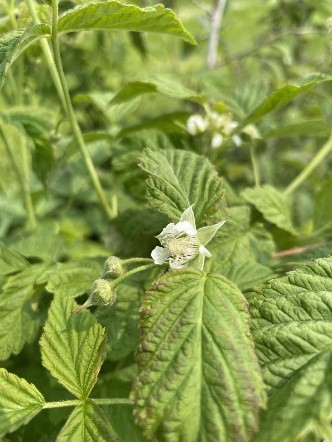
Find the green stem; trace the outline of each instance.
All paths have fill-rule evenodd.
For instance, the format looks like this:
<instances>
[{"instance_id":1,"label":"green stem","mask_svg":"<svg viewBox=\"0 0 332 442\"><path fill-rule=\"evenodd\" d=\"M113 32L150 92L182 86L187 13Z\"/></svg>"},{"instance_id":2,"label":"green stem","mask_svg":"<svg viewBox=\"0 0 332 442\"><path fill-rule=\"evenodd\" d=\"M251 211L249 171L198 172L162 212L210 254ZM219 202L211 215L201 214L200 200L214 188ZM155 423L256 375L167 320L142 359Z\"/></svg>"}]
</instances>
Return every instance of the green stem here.
<instances>
[{"instance_id":1,"label":"green stem","mask_svg":"<svg viewBox=\"0 0 332 442\"><path fill-rule=\"evenodd\" d=\"M153 259L149 258L131 258L127 259L121 260L121 263L125 265L129 264L142 263L146 262L151 263L153 263Z\"/></svg>"},{"instance_id":2,"label":"green stem","mask_svg":"<svg viewBox=\"0 0 332 442\"><path fill-rule=\"evenodd\" d=\"M132 405L133 403L133 401L129 399L125 398L110 398L108 399L92 399L94 403L98 404L99 405L112 405L119 404L128 405Z\"/></svg>"},{"instance_id":3,"label":"green stem","mask_svg":"<svg viewBox=\"0 0 332 442\"><path fill-rule=\"evenodd\" d=\"M310 175L313 172L332 150L332 133L327 141L302 171L289 185L284 192L287 196L288 195L295 191Z\"/></svg>"},{"instance_id":4,"label":"green stem","mask_svg":"<svg viewBox=\"0 0 332 442\"><path fill-rule=\"evenodd\" d=\"M258 164L255 152L254 140L250 145L250 156L253 169L254 178L255 182L255 186L258 187L260 186L261 179L260 178L260 173Z\"/></svg>"},{"instance_id":5,"label":"green stem","mask_svg":"<svg viewBox=\"0 0 332 442\"><path fill-rule=\"evenodd\" d=\"M148 264L144 266L138 267L126 273L122 276L118 278L111 283L113 288L117 287L120 282L121 282L128 277L140 272L142 272L150 268L156 267L154 263L151 264Z\"/></svg>"},{"instance_id":6,"label":"green stem","mask_svg":"<svg viewBox=\"0 0 332 442\"><path fill-rule=\"evenodd\" d=\"M0 125L0 136L2 137L6 151L11 162L15 173L17 177L21 189L23 200L24 205L26 209L28 223L28 227L32 230L36 228L37 223L34 208L30 191L29 184L23 172L19 167L16 162L14 152L12 151L10 143L5 132Z\"/></svg>"},{"instance_id":7,"label":"green stem","mask_svg":"<svg viewBox=\"0 0 332 442\"><path fill-rule=\"evenodd\" d=\"M64 407L74 407L79 405L83 403L84 401L77 399L79 400L57 401L44 403L43 409L63 408ZM94 399L90 399L95 403L99 405L114 405L119 404L128 405L132 405L133 403L130 399L124 398L120 398L98 399Z\"/></svg>"},{"instance_id":8,"label":"green stem","mask_svg":"<svg viewBox=\"0 0 332 442\"><path fill-rule=\"evenodd\" d=\"M62 104L64 110L67 110L65 98L60 79L57 69L55 65L51 49L47 40L43 39L40 42L40 43L46 63L50 72L53 81ZM34 0L26 0L27 5L34 25L41 24L39 19L35 8L35 4Z\"/></svg>"},{"instance_id":9,"label":"green stem","mask_svg":"<svg viewBox=\"0 0 332 442\"><path fill-rule=\"evenodd\" d=\"M59 76L66 104L66 109L73 133L74 138L80 150L87 169L94 187L104 210L111 221L114 218L113 211L110 206L103 190L96 170L86 145L72 105L72 103L67 84L63 68L58 40L58 7L57 0L52 0L52 33L51 38L54 56L54 60Z\"/></svg>"}]
</instances>

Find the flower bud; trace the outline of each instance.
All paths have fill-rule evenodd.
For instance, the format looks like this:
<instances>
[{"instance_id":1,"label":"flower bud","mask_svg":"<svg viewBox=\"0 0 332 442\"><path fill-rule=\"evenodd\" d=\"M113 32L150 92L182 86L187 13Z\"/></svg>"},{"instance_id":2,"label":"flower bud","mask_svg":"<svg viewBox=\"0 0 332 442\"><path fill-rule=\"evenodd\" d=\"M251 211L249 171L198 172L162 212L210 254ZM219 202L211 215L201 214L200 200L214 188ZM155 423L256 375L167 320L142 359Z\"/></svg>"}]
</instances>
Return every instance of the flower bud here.
<instances>
[{"instance_id":1,"label":"flower bud","mask_svg":"<svg viewBox=\"0 0 332 442\"><path fill-rule=\"evenodd\" d=\"M98 306L110 306L115 303L117 298L112 286L112 285L109 281L100 278L94 281L90 295L86 302L75 310L74 309L74 313L77 314L82 310L91 306L97 305Z\"/></svg>"},{"instance_id":2,"label":"flower bud","mask_svg":"<svg viewBox=\"0 0 332 442\"><path fill-rule=\"evenodd\" d=\"M187 121L187 128L188 132L192 135L196 135L203 132L207 129L207 122L204 120L202 116L198 114L193 114L195 115L191 115Z\"/></svg>"},{"instance_id":3,"label":"flower bud","mask_svg":"<svg viewBox=\"0 0 332 442\"><path fill-rule=\"evenodd\" d=\"M104 267L104 271L102 277L105 278L111 278L115 279L121 276L125 273L125 269L123 268L122 261L121 259L115 256L110 256L105 262Z\"/></svg>"}]
</instances>

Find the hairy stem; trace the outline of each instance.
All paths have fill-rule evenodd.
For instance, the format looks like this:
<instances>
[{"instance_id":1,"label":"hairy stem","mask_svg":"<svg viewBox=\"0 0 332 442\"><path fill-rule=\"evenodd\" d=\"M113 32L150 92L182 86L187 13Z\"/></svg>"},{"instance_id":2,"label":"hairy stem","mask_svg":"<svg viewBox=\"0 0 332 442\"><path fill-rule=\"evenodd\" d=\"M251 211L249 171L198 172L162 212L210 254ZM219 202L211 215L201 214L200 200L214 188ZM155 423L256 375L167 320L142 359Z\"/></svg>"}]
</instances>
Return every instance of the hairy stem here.
<instances>
[{"instance_id":1,"label":"hairy stem","mask_svg":"<svg viewBox=\"0 0 332 442\"><path fill-rule=\"evenodd\" d=\"M57 69L54 62L53 55L48 42L46 39L41 39L40 43L46 63L50 73L63 107L66 112L66 103L65 98L60 79ZM34 0L26 0L27 5L34 25L41 24L37 14Z\"/></svg>"},{"instance_id":2,"label":"hairy stem","mask_svg":"<svg viewBox=\"0 0 332 442\"><path fill-rule=\"evenodd\" d=\"M327 156L332 150L332 133L327 141L302 171L288 186L285 190L284 193L288 195L295 191L311 174Z\"/></svg>"},{"instance_id":3,"label":"hairy stem","mask_svg":"<svg viewBox=\"0 0 332 442\"><path fill-rule=\"evenodd\" d=\"M255 151L255 146L253 141L250 146L250 155L253 171L255 183L255 186L258 187L260 186L260 181L261 183L260 177L260 173L258 164Z\"/></svg>"},{"instance_id":4,"label":"hairy stem","mask_svg":"<svg viewBox=\"0 0 332 442\"><path fill-rule=\"evenodd\" d=\"M81 400L77 399L77 400L58 401L52 402L48 402L44 404L43 409L61 408L66 407L74 407L79 405L83 403L85 401ZM125 398L120 398L98 399L94 399L90 399L95 403L99 405L112 405L119 404L128 405L132 405L133 402L129 399Z\"/></svg>"},{"instance_id":5,"label":"hairy stem","mask_svg":"<svg viewBox=\"0 0 332 442\"><path fill-rule=\"evenodd\" d=\"M12 165L14 171L16 175L21 189L23 201L26 210L27 216L28 225L29 229L33 230L37 224L35 212L28 182L24 174L24 171L19 168L15 159L15 155L11 147L11 145L5 132L0 125L0 135L3 140L4 146Z\"/></svg>"},{"instance_id":6,"label":"hairy stem","mask_svg":"<svg viewBox=\"0 0 332 442\"><path fill-rule=\"evenodd\" d=\"M142 263L146 262L149 263L153 263L153 259L149 258L130 258L122 260L122 264L129 264Z\"/></svg>"},{"instance_id":7,"label":"hairy stem","mask_svg":"<svg viewBox=\"0 0 332 442\"><path fill-rule=\"evenodd\" d=\"M217 0L216 6L212 16L212 21L211 30L209 38L209 42L207 60L207 66L211 69L215 67L217 63L217 59L219 42L219 33L224 12L227 0Z\"/></svg>"},{"instance_id":8,"label":"hairy stem","mask_svg":"<svg viewBox=\"0 0 332 442\"><path fill-rule=\"evenodd\" d=\"M83 159L100 202L106 214L110 220L114 218L113 210L112 210L102 187L96 170L86 145L79 125L74 111L66 80L63 68L58 39L58 7L57 0L52 0L52 34L51 38L55 64L60 80L66 106L66 109L73 133L74 138L81 152Z\"/></svg>"},{"instance_id":9,"label":"hairy stem","mask_svg":"<svg viewBox=\"0 0 332 442\"><path fill-rule=\"evenodd\" d=\"M132 276L132 275L149 269L155 267L155 264L153 263L149 264L146 264L148 265L138 267L131 270L115 280L111 283L113 288L114 288L125 279L130 276Z\"/></svg>"}]
</instances>

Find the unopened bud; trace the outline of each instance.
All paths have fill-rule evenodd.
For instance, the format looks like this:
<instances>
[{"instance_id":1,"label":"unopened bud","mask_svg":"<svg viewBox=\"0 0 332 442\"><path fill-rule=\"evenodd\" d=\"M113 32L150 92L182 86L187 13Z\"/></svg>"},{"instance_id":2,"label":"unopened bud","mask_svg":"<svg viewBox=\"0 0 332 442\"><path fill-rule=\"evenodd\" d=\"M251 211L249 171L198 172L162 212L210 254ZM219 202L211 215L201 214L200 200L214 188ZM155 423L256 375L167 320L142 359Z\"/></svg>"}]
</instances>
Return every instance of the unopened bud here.
<instances>
[{"instance_id":1,"label":"unopened bud","mask_svg":"<svg viewBox=\"0 0 332 442\"><path fill-rule=\"evenodd\" d=\"M196 135L201 133L205 131L207 128L207 123L203 118L202 116L198 114L193 114L195 115L191 115L187 121L187 128L188 132L192 135Z\"/></svg>"},{"instance_id":2,"label":"unopened bud","mask_svg":"<svg viewBox=\"0 0 332 442\"><path fill-rule=\"evenodd\" d=\"M78 314L82 310L91 306L109 306L113 305L116 301L116 294L113 289L112 285L109 281L100 278L94 281L90 295L86 302L75 310L74 309L74 314Z\"/></svg>"},{"instance_id":3,"label":"unopened bud","mask_svg":"<svg viewBox=\"0 0 332 442\"><path fill-rule=\"evenodd\" d=\"M125 273L125 270L122 264L122 260L119 258L115 256L111 256L105 261L104 268L103 278L111 278L115 279L121 276Z\"/></svg>"}]
</instances>

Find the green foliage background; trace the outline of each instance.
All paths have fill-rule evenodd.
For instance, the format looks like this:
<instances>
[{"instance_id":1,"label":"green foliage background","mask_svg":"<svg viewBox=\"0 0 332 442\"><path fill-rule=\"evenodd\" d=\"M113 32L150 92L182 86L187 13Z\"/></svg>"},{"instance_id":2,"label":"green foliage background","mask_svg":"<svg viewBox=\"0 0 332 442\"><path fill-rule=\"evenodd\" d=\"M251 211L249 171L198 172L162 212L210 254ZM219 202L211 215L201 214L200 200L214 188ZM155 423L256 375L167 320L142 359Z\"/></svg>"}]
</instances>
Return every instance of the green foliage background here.
<instances>
[{"instance_id":1,"label":"green foliage background","mask_svg":"<svg viewBox=\"0 0 332 442\"><path fill-rule=\"evenodd\" d=\"M5 441L223 441L264 441L279 442L332 440L331 326L332 322L332 177L332 135L331 30L332 4L323 0L227 0L218 35L217 62L210 67L207 60L216 3L212 1L172 0L161 2L168 10L149 1L113 2L60 1L58 27L61 57L70 95L86 149L86 156L91 156L108 208L101 204L64 105L63 90L59 95L44 47L54 33L51 5L46 2L0 0L0 365L0 436ZM158 241L155 237L169 222L175 222L192 203L198 228L228 220L208 246L213 258L206 260L204 269L190 268L168 273L166 266L148 266L143 273L135 273L135 263L129 261L126 270L132 273L124 280L109 280L116 289L117 302L75 315L73 311L86 300L95 281L103 275L104 261L112 254L124 260L140 256L146 263ZM190 131L188 118L198 114L205 120L206 130ZM222 135L222 142L213 148L215 136ZM118 13L125 4L125 15Z\"/></svg>"}]
</instances>

